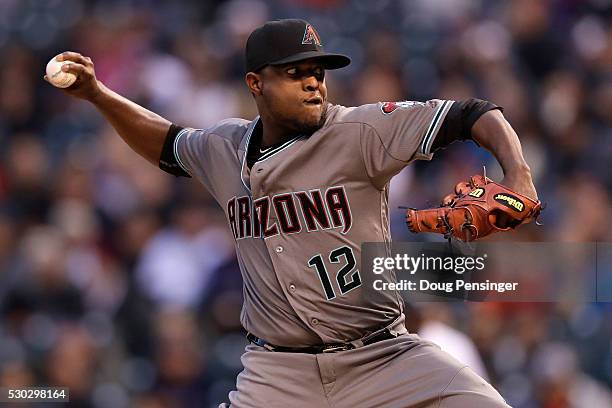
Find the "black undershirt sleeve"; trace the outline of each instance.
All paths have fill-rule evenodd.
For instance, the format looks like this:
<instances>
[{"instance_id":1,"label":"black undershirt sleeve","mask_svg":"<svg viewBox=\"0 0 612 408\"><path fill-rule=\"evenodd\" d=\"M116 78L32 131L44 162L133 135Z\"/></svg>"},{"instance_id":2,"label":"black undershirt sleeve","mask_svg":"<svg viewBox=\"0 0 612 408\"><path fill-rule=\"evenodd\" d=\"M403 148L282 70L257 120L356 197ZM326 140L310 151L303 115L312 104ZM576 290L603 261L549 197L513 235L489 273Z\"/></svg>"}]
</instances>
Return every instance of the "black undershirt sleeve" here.
<instances>
[{"instance_id":1,"label":"black undershirt sleeve","mask_svg":"<svg viewBox=\"0 0 612 408\"><path fill-rule=\"evenodd\" d=\"M183 170L179 164L174 153L174 143L178 134L183 128L174 124L172 124L169 129L163 146L159 162L160 169L176 176L191 177L188 173Z\"/></svg>"},{"instance_id":2,"label":"black undershirt sleeve","mask_svg":"<svg viewBox=\"0 0 612 408\"><path fill-rule=\"evenodd\" d=\"M504 109L490 102L474 98L454 102L447 114L440 128L431 148L432 152L446 147L455 141L460 140L473 140L471 136L471 130L473 125L480 117L483 114L490 110L497 109L502 110Z\"/></svg>"}]
</instances>

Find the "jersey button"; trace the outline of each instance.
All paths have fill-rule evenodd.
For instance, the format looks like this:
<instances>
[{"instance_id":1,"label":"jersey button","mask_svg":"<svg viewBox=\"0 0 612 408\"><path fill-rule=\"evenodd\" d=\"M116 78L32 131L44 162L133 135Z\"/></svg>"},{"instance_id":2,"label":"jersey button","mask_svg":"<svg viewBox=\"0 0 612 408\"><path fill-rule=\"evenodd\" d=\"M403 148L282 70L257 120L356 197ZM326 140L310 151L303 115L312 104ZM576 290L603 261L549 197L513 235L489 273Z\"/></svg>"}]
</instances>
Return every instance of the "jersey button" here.
<instances>
[{"instance_id":1,"label":"jersey button","mask_svg":"<svg viewBox=\"0 0 612 408\"><path fill-rule=\"evenodd\" d=\"M276 252L278 253L282 253L284 249L282 246L277 246L275 249Z\"/></svg>"},{"instance_id":2,"label":"jersey button","mask_svg":"<svg viewBox=\"0 0 612 408\"><path fill-rule=\"evenodd\" d=\"M289 289L291 292L295 292L296 290L296 286L294 284L290 284L292 285L289 285Z\"/></svg>"},{"instance_id":3,"label":"jersey button","mask_svg":"<svg viewBox=\"0 0 612 408\"><path fill-rule=\"evenodd\" d=\"M311 322L313 325L317 325L319 324L319 320L317 318L313 318L311 321Z\"/></svg>"}]
</instances>

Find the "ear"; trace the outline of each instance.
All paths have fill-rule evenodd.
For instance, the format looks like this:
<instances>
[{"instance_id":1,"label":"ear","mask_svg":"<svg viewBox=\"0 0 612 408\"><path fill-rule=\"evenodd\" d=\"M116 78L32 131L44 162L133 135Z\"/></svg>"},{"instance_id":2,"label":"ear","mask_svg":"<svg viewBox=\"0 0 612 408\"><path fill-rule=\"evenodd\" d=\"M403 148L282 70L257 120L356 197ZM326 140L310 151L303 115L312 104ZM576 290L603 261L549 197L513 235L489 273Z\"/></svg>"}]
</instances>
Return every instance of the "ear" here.
<instances>
[{"instance_id":1,"label":"ear","mask_svg":"<svg viewBox=\"0 0 612 408\"><path fill-rule=\"evenodd\" d=\"M261 95L263 87L263 79L261 75L253 72L248 72L245 76L245 81L248 87L253 95Z\"/></svg>"}]
</instances>

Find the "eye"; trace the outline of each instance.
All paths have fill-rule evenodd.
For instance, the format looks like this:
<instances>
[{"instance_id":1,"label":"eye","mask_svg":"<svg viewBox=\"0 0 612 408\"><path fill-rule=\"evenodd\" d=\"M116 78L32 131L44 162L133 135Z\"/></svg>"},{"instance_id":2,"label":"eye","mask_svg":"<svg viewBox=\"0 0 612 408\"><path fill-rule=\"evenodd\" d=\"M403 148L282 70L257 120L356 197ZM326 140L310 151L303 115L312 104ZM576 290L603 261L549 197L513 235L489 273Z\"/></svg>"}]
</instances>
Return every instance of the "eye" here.
<instances>
[{"instance_id":1,"label":"eye","mask_svg":"<svg viewBox=\"0 0 612 408\"><path fill-rule=\"evenodd\" d=\"M289 68L288 68L286 72L288 73L286 74L292 75L290 76L296 75L297 71L297 68L293 67Z\"/></svg>"}]
</instances>

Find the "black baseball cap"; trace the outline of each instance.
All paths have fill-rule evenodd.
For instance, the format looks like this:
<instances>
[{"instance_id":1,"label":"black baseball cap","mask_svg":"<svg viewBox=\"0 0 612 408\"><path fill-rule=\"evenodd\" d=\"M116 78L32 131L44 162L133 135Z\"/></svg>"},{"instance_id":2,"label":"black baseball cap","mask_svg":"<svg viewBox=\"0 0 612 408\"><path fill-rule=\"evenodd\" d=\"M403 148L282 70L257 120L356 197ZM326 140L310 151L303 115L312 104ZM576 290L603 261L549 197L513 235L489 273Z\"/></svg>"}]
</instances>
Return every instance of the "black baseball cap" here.
<instances>
[{"instance_id":1,"label":"black baseball cap","mask_svg":"<svg viewBox=\"0 0 612 408\"><path fill-rule=\"evenodd\" d=\"M246 72L254 72L268 65L278 65L313 58L320 59L326 69L336 69L344 67L350 64L350 58L344 55L325 52L321 43L320 38L314 27L305 20L297 19L282 19L268 22L254 30L248 38L245 51L246 57Z\"/></svg>"}]
</instances>

